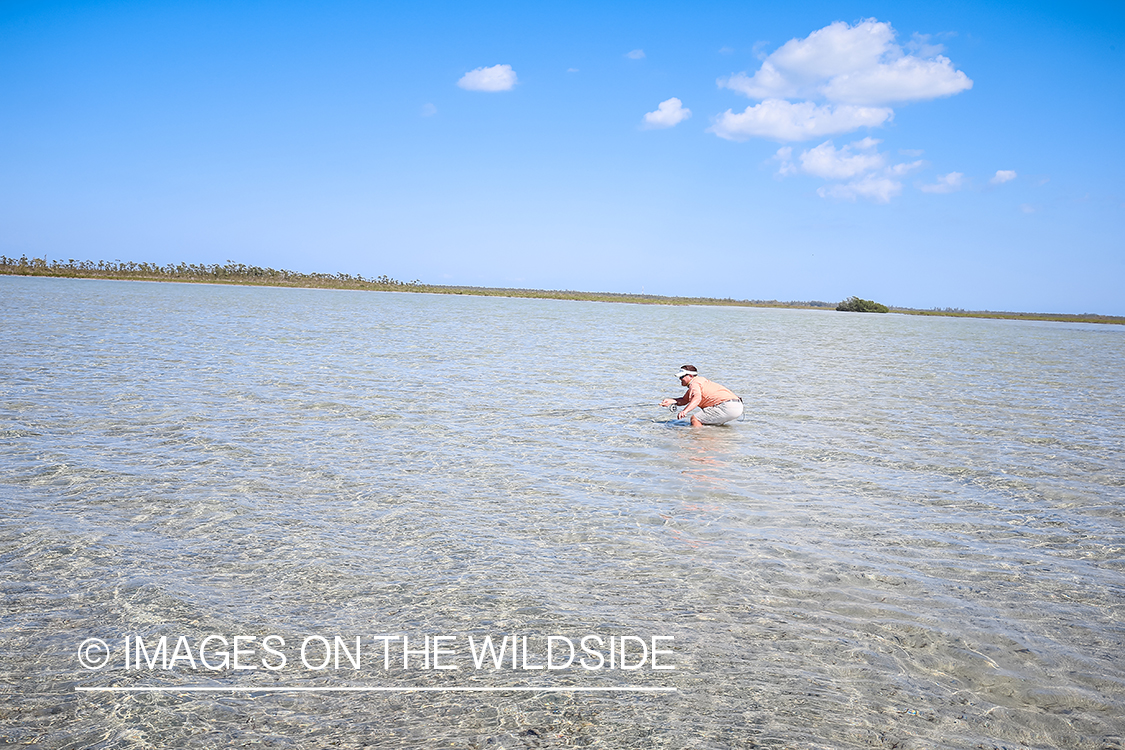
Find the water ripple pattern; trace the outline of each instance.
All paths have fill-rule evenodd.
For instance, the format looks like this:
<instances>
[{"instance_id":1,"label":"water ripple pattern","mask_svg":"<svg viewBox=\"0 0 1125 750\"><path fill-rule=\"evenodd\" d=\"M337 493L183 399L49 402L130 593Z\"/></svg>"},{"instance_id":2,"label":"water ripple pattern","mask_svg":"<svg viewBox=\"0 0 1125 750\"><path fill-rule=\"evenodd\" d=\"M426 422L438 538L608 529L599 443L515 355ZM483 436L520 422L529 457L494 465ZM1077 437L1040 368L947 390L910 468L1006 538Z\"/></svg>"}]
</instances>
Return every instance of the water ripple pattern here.
<instances>
[{"instance_id":1,"label":"water ripple pattern","mask_svg":"<svg viewBox=\"0 0 1125 750\"><path fill-rule=\"evenodd\" d=\"M55 748L97 747L1122 748L1125 739L1125 330L1112 326L729 308L643 306L544 300L4 277L0 281L4 344L0 352L0 583L3 587L0 743ZM242 634L313 634L671 635L675 671L378 670L214 671L174 663L171 669L82 668L75 651L84 640ZM680 391L672 374L688 362L745 397L746 417L721 428L684 428L655 403ZM676 692L270 693L271 686L676 687ZM160 686L170 691L132 694L85 692L96 686ZM240 689L191 693L189 686Z\"/></svg>"}]
</instances>

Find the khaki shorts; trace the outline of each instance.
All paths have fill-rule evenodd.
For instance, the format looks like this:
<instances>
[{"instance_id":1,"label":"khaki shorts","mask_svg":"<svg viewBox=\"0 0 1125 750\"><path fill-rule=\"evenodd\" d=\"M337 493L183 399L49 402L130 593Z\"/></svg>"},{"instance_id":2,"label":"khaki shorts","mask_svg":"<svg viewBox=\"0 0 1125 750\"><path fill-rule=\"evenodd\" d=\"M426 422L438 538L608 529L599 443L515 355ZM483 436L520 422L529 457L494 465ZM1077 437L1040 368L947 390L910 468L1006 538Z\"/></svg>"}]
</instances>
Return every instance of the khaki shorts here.
<instances>
[{"instance_id":1,"label":"khaki shorts","mask_svg":"<svg viewBox=\"0 0 1125 750\"><path fill-rule=\"evenodd\" d=\"M712 425L721 425L737 419L743 415L744 405L740 399L733 399L713 406L702 408L696 416L703 424Z\"/></svg>"}]
</instances>

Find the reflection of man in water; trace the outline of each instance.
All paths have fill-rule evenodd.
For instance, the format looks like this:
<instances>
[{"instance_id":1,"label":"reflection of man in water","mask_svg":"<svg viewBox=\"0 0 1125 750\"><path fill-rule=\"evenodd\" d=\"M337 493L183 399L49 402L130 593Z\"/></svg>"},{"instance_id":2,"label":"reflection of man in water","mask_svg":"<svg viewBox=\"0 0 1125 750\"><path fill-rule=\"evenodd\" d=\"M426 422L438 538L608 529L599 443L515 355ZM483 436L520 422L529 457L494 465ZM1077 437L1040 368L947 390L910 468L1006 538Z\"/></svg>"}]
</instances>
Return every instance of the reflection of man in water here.
<instances>
[{"instance_id":1,"label":"reflection of man in water","mask_svg":"<svg viewBox=\"0 0 1125 750\"><path fill-rule=\"evenodd\" d=\"M676 399L666 398L660 403L665 408L674 404L685 406L676 416L682 419L699 406L701 411L690 416L692 426L711 425L720 425L739 418L743 413L743 401L728 389L699 375L696 366L684 364L676 375L687 389L684 395Z\"/></svg>"}]
</instances>

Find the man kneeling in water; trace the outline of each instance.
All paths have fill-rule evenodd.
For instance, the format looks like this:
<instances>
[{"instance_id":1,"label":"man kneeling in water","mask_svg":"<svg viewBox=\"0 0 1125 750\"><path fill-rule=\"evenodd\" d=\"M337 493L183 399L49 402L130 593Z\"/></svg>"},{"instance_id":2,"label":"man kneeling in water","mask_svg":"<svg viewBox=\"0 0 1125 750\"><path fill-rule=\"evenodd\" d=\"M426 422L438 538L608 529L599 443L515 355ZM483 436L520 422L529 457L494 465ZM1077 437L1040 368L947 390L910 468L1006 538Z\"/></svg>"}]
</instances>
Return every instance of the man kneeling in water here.
<instances>
[{"instance_id":1,"label":"man kneeling in water","mask_svg":"<svg viewBox=\"0 0 1125 750\"><path fill-rule=\"evenodd\" d=\"M743 413L743 401L728 389L699 375L696 367L692 365L683 365L676 376L687 389L684 395L676 399L666 398L661 401L661 406L681 405L685 407L677 414L677 418L682 419L696 408L700 407L698 414L691 414L690 420L693 427L706 425L721 425L739 418Z\"/></svg>"}]
</instances>

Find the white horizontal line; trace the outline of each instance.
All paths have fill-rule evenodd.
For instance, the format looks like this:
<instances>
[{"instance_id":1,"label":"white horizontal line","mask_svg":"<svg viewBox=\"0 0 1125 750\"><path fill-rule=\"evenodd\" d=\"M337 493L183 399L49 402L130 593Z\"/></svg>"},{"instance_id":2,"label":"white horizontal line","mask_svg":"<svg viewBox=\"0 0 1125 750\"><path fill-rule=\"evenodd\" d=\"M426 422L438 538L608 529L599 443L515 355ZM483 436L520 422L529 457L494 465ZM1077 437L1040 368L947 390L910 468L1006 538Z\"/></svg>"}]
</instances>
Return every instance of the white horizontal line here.
<instances>
[{"instance_id":1,"label":"white horizontal line","mask_svg":"<svg viewBox=\"0 0 1125 750\"><path fill-rule=\"evenodd\" d=\"M397 687L371 686L319 687L306 687L294 686L290 687L268 686L223 687L189 686L172 687L161 686L157 687L76 687L75 692L230 692L234 693L251 692L461 692L543 692L548 693L571 692L679 692L677 687L532 687L522 686L500 687Z\"/></svg>"}]
</instances>

